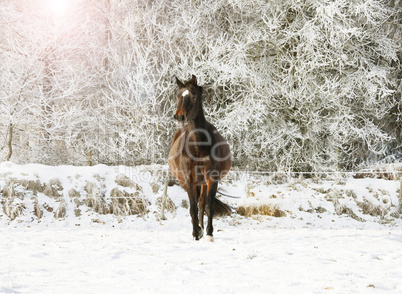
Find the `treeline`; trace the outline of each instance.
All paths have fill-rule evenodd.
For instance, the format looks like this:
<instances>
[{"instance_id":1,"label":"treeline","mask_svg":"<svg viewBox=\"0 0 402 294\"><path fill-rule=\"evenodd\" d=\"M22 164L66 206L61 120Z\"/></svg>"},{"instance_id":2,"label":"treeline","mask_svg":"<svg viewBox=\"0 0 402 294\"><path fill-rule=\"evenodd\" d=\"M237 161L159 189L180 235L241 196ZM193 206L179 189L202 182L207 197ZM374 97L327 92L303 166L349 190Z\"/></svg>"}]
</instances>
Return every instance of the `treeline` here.
<instances>
[{"instance_id":1,"label":"treeline","mask_svg":"<svg viewBox=\"0 0 402 294\"><path fill-rule=\"evenodd\" d=\"M279 1L221 0L180 1L176 0L147 1L109 0L98 1L84 0L67 1L63 10L50 6L47 0L20 1L0 1L0 159L19 163L34 162L49 164L133 164L167 163L167 156L175 124L172 118L175 107L175 75L184 81L195 73L200 84L205 86L205 106L208 119L213 122L231 145L235 165L244 168L275 170L312 171L351 170L365 164L382 161L401 161L402 146L401 53L402 45L398 1L328 0Z\"/></svg>"}]
</instances>

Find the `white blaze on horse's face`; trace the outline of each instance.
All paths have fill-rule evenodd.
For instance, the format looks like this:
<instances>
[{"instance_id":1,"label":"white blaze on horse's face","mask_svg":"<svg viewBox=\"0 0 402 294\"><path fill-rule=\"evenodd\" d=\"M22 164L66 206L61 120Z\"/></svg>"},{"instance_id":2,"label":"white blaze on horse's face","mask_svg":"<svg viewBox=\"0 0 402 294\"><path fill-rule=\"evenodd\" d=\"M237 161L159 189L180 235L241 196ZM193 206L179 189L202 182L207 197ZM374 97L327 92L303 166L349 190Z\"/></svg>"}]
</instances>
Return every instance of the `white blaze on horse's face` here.
<instances>
[{"instance_id":1,"label":"white blaze on horse's face","mask_svg":"<svg viewBox=\"0 0 402 294\"><path fill-rule=\"evenodd\" d=\"M183 98L189 94L190 94L189 90L185 90L182 94L182 96Z\"/></svg>"}]
</instances>

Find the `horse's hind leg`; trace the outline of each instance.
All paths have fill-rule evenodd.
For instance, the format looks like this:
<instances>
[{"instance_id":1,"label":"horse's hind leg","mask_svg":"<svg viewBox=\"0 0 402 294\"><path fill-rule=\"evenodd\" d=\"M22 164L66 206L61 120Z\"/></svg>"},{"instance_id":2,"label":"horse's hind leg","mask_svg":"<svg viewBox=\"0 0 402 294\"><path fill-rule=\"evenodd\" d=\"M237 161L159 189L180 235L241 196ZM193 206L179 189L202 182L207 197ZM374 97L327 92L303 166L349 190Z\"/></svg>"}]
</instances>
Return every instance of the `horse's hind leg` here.
<instances>
[{"instance_id":1,"label":"horse's hind leg","mask_svg":"<svg viewBox=\"0 0 402 294\"><path fill-rule=\"evenodd\" d=\"M213 224L214 208L215 198L217 190L218 182L211 180L209 181L208 182L208 198L207 196L208 201L209 211L207 229L207 235L212 242L213 240Z\"/></svg>"}]
</instances>

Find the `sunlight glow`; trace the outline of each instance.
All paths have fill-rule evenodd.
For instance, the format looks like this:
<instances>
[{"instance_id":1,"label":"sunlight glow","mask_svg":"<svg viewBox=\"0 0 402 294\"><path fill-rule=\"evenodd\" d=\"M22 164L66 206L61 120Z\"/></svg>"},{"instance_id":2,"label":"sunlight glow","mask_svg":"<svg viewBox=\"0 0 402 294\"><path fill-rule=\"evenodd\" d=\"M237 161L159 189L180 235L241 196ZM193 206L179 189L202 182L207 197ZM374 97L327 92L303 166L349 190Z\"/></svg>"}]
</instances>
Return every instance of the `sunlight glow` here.
<instances>
[{"instance_id":1,"label":"sunlight glow","mask_svg":"<svg viewBox=\"0 0 402 294\"><path fill-rule=\"evenodd\" d=\"M50 0L50 3L51 9L55 15L55 16L59 16L65 13L68 8L68 0Z\"/></svg>"}]
</instances>

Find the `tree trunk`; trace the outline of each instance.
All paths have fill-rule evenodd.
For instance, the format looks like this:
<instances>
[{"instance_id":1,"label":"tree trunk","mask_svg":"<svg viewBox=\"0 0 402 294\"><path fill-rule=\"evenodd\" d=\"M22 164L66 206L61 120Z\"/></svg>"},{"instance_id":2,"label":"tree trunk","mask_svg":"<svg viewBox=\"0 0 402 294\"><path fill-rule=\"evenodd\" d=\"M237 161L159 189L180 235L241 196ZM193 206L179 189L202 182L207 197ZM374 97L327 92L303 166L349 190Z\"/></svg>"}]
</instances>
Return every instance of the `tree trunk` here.
<instances>
[{"instance_id":1,"label":"tree trunk","mask_svg":"<svg viewBox=\"0 0 402 294\"><path fill-rule=\"evenodd\" d=\"M88 166L92 166L91 157L91 151L88 151L87 164Z\"/></svg>"},{"instance_id":2,"label":"tree trunk","mask_svg":"<svg viewBox=\"0 0 402 294\"><path fill-rule=\"evenodd\" d=\"M14 126L11 122L9 125L8 132L9 133L8 136L7 144L8 148L8 153L6 157L6 161L9 161L12 155L12 146L13 130Z\"/></svg>"}]
</instances>

